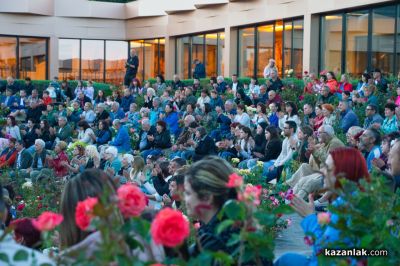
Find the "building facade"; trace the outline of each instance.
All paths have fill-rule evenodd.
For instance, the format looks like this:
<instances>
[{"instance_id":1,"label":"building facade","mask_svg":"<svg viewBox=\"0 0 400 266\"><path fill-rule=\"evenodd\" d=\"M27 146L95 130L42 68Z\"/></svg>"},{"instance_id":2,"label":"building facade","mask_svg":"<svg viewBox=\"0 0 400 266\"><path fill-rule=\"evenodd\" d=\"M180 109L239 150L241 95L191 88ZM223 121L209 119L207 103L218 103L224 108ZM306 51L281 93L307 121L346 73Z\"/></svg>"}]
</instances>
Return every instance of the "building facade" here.
<instances>
[{"instance_id":1,"label":"building facade","mask_svg":"<svg viewBox=\"0 0 400 266\"><path fill-rule=\"evenodd\" d=\"M241 76L261 76L269 58L275 58L280 75L293 68L295 75L301 75L303 71L318 72L324 69L332 70L357 76L366 70L379 67L387 74L396 76L400 69L400 5L399 1L357 0L200 0L140 0L125 4L96 2L84 0L1 0L0 11L0 78L11 76L19 78L46 79L57 75L60 79L81 79L120 84L123 79L129 48L136 48L140 62L138 76L142 81L162 73L169 80L175 72L182 78L191 78L193 73L193 60L198 59L205 64L207 76L229 76L235 73Z\"/></svg>"}]
</instances>

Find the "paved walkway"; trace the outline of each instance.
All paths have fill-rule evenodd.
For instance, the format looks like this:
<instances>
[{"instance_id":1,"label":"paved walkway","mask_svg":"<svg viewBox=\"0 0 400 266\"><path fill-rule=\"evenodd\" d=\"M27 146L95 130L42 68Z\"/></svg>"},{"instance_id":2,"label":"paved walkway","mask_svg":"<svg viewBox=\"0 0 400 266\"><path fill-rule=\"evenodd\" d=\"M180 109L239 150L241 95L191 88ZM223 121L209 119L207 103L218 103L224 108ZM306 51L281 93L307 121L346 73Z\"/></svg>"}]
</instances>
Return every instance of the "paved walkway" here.
<instances>
[{"instance_id":1,"label":"paved walkway","mask_svg":"<svg viewBox=\"0 0 400 266\"><path fill-rule=\"evenodd\" d=\"M279 258L282 255L288 252L293 252L302 254L307 255L311 255L312 251L311 247L307 246L304 242L304 233L300 225L302 218L297 214L292 214L288 215L284 215L283 218L284 219L290 218L292 220L292 224L286 229L281 232L276 239L275 245L275 249L274 253L275 255L275 259Z\"/></svg>"}]
</instances>

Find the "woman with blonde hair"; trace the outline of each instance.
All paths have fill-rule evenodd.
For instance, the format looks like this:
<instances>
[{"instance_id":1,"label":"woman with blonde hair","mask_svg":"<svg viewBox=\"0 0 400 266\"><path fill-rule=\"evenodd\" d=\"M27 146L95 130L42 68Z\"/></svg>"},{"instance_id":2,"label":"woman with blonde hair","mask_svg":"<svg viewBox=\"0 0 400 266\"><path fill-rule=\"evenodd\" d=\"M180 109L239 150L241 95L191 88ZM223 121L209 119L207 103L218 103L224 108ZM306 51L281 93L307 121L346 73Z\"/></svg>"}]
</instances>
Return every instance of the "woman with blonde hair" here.
<instances>
[{"instance_id":1,"label":"woman with blonde hair","mask_svg":"<svg viewBox=\"0 0 400 266\"><path fill-rule=\"evenodd\" d=\"M87 145L85 149L85 154L87 158L85 169L98 168L100 167L100 155L95 145Z\"/></svg>"},{"instance_id":2,"label":"woman with blonde hair","mask_svg":"<svg viewBox=\"0 0 400 266\"><path fill-rule=\"evenodd\" d=\"M144 178L142 177L144 173L143 173L145 165L144 159L140 156L134 156L131 165L132 163L132 167L130 173L130 180L138 184L141 184L140 180Z\"/></svg>"}]
</instances>

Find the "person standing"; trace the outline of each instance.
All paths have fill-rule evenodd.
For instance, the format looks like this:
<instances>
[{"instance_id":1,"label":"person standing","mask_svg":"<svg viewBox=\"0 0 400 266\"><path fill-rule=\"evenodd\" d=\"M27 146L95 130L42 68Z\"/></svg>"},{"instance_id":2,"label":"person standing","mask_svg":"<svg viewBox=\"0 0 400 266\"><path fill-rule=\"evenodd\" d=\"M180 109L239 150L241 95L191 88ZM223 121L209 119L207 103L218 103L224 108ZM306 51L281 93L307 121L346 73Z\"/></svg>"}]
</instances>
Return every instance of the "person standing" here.
<instances>
[{"instance_id":1,"label":"person standing","mask_svg":"<svg viewBox=\"0 0 400 266\"><path fill-rule=\"evenodd\" d=\"M137 55L137 53L135 49L131 49L130 55L126 63L126 73L124 79L124 85L129 86L131 82L136 76L139 64L139 59Z\"/></svg>"},{"instance_id":2,"label":"person standing","mask_svg":"<svg viewBox=\"0 0 400 266\"><path fill-rule=\"evenodd\" d=\"M195 68L193 72L193 78L200 79L200 78L204 78L206 77L206 73L204 64L201 63L199 59L195 59L193 62L193 63L195 66Z\"/></svg>"}]
</instances>

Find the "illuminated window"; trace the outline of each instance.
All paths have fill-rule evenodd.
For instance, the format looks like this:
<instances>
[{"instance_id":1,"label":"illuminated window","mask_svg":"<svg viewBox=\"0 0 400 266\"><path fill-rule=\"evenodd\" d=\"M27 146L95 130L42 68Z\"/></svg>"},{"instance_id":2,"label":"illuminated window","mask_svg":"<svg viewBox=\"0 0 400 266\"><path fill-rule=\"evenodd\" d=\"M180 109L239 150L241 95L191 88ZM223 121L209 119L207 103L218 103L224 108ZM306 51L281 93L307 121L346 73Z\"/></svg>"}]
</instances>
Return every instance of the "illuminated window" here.
<instances>
[{"instance_id":1,"label":"illuminated window","mask_svg":"<svg viewBox=\"0 0 400 266\"><path fill-rule=\"evenodd\" d=\"M273 42L274 30L274 25L272 24L270 25L266 25L257 27L258 33L258 55L257 53L258 59L257 76L259 77L263 77L263 72L269 61L269 59L274 58L273 50L274 48Z\"/></svg>"},{"instance_id":2,"label":"illuminated window","mask_svg":"<svg viewBox=\"0 0 400 266\"><path fill-rule=\"evenodd\" d=\"M106 83L117 84L119 85L123 83L124 78L126 70L125 65L128 55L128 43L124 41L106 41L106 62L105 60L106 68L106 74L105 81Z\"/></svg>"},{"instance_id":3,"label":"illuminated window","mask_svg":"<svg viewBox=\"0 0 400 266\"><path fill-rule=\"evenodd\" d=\"M245 28L239 30L239 72L241 76L253 76L254 74L255 46L254 47L255 41L255 33L254 28Z\"/></svg>"},{"instance_id":4,"label":"illuminated window","mask_svg":"<svg viewBox=\"0 0 400 266\"><path fill-rule=\"evenodd\" d=\"M90 80L99 82L103 82L104 78L104 40L82 40L82 47L81 70L81 79L86 80Z\"/></svg>"},{"instance_id":5,"label":"illuminated window","mask_svg":"<svg viewBox=\"0 0 400 266\"><path fill-rule=\"evenodd\" d=\"M59 80L78 80L80 77L80 40L68 39L59 39Z\"/></svg>"},{"instance_id":6,"label":"illuminated window","mask_svg":"<svg viewBox=\"0 0 400 266\"><path fill-rule=\"evenodd\" d=\"M9 76L14 77L14 79L17 75L17 64L16 55L17 39L14 37L0 37L0 77L4 79L5 79Z\"/></svg>"}]
</instances>

